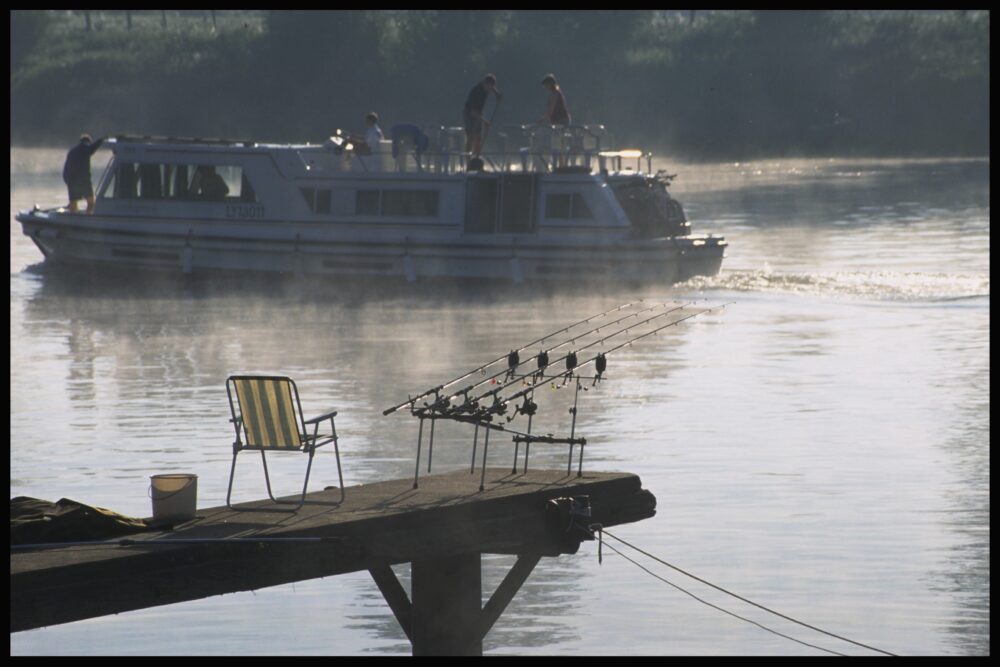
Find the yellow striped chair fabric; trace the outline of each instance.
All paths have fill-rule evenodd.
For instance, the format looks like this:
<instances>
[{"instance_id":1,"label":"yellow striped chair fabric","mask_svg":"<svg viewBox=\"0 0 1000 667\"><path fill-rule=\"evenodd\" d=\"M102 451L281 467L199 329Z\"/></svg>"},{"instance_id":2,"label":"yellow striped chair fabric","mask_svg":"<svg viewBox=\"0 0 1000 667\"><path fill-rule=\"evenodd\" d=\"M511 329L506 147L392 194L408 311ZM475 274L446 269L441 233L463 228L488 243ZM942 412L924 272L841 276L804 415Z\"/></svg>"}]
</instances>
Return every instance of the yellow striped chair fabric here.
<instances>
[{"instance_id":1,"label":"yellow striped chair fabric","mask_svg":"<svg viewBox=\"0 0 1000 667\"><path fill-rule=\"evenodd\" d=\"M304 443L300 433L302 426L298 420L289 380L281 378L234 378L233 381L238 398L248 447L271 449L300 449Z\"/></svg>"}]
</instances>

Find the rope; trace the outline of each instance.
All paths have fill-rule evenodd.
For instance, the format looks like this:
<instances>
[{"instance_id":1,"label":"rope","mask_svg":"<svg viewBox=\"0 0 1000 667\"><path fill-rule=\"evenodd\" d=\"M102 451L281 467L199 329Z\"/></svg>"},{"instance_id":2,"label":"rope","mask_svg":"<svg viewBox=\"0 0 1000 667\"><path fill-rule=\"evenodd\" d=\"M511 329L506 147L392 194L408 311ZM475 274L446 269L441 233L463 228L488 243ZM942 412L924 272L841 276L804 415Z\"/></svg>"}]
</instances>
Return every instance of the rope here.
<instances>
[{"instance_id":1,"label":"rope","mask_svg":"<svg viewBox=\"0 0 1000 667\"><path fill-rule=\"evenodd\" d=\"M708 586L779 617L815 631L846 642L889 656L896 656L896 654L862 643L822 629L776 611L723 588L684 570L653 555L603 529L603 533L650 558Z\"/></svg>"},{"instance_id":2,"label":"rope","mask_svg":"<svg viewBox=\"0 0 1000 667\"><path fill-rule=\"evenodd\" d=\"M652 576L664 582L700 602L706 605L736 618L752 624L771 633L809 647L830 653L834 655L846 657L845 654L838 653L829 649L814 645L779 632L752 620L713 604L701 598L687 590L652 572L642 565L627 556L610 544L606 544L607 547L627 560Z\"/></svg>"}]
</instances>

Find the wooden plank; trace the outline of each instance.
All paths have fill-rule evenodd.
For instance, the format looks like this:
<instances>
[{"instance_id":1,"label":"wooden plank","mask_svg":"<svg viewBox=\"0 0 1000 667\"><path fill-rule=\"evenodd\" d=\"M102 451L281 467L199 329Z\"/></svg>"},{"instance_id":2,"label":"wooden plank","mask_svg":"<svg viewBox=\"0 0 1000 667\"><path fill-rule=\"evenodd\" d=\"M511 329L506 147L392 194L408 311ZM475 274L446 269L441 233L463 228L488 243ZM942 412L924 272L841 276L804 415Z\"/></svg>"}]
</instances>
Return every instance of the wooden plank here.
<instances>
[{"instance_id":1,"label":"wooden plank","mask_svg":"<svg viewBox=\"0 0 1000 667\"><path fill-rule=\"evenodd\" d=\"M417 490L408 479L349 487L341 504L338 487L307 495L307 504L294 513L267 500L238 505L235 511L224 506L198 510L198 517L168 532L143 533L129 547L112 544L11 552L11 632L148 607L403 563L467 553L572 553L547 524L544 508L547 499L590 494L594 521L610 526L655 515L655 497L641 487L639 477L626 473L585 473L582 477L542 469L516 475L505 469L488 469L485 490L479 491L479 476L465 470L423 477ZM236 543L224 540L249 537L319 537L321 541L294 543ZM216 542L170 544L171 539L223 540Z\"/></svg>"}]
</instances>

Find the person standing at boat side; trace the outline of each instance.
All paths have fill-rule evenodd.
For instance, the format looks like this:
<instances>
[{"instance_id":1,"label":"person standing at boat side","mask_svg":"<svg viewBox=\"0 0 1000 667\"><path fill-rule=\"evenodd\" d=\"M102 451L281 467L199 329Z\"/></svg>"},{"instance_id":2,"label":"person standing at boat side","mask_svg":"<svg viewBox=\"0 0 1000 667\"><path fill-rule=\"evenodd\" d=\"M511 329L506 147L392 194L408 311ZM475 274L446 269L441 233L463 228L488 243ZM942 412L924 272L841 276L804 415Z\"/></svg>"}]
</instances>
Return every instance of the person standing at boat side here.
<instances>
[{"instance_id":1,"label":"person standing at boat side","mask_svg":"<svg viewBox=\"0 0 1000 667\"><path fill-rule=\"evenodd\" d=\"M542 122L555 126L565 126L571 124L571 119L564 95L553 74L550 73L543 78L542 85L548 92L548 101L546 110L542 117ZM553 166L565 166L567 159L566 154L560 150L553 150ZM562 140L556 143L557 137L561 139L562 132L558 129L552 133L551 139L553 149L562 145Z\"/></svg>"},{"instance_id":2,"label":"person standing at boat side","mask_svg":"<svg viewBox=\"0 0 1000 667\"><path fill-rule=\"evenodd\" d=\"M90 160L92 156L99 148L104 141L104 137L93 143L89 134L82 134L79 143L69 150L64 164L63 177L64 182L67 186L69 198L69 211L74 214L79 212L77 202L81 199L87 199L87 214L93 213L95 201L91 177Z\"/></svg>"},{"instance_id":3,"label":"person standing at boat side","mask_svg":"<svg viewBox=\"0 0 1000 667\"><path fill-rule=\"evenodd\" d=\"M547 108L541 120L553 125L567 125L571 124L571 117L567 106L565 97L553 74L548 74L542 79L542 84L548 92L548 103Z\"/></svg>"},{"instance_id":4,"label":"person standing at boat side","mask_svg":"<svg viewBox=\"0 0 1000 667\"><path fill-rule=\"evenodd\" d=\"M490 124L483 115L483 111L490 92L495 93L499 105L502 96L496 85L496 78L493 74L489 74L469 91L464 107L463 115L466 137L465 151L477 157L481 154L484 131Z\"/></svg>"},{"instance_id":5,"label":"person standing at boat side","mask_svg":"<svg viewBox=\"0 0 1000 667\"><path fill-rule=\"evenodd\" d=\"M378 152L380 149L380 142L384 139L384 135L378 124L379 117L375 112L371 112L366 115L365 120L367 128L365 136L365 140L371 152Z\"/></svg>"},{"instance_id":6,"label":"person standing at boat side","mask_svg":"<svg viewBox=\"0 0 1000 667\"><path fill-rule=\"evenodd\" d=\"M364 136L353 134L348 134L347 139L353 147L354 151L360 155L368 155L379 151L380 143L384 138L384 134L378 124L379 119L377 113L370 112L364 116L366 128Z\"/></svg>"}]
</instances>

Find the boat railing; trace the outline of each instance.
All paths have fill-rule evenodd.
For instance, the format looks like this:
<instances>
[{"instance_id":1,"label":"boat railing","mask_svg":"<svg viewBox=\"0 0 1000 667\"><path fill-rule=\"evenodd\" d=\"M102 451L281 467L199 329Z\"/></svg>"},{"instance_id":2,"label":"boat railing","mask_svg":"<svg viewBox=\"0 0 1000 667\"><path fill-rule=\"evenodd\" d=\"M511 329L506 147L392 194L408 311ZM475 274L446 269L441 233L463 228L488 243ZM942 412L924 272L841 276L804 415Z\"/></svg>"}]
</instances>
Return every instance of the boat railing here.
<instances>
[{"instance_id":1,"label":"boat railing","mask_svg":"<svg viewBox=\"0 0 1000 667\"><path fill-rule=\"evenodd\" d=\"M321 144L292 145L264 144L247 141L120 135L111 140L116 143L165 144L183 144L227 148L282 149L296 152L305 171L315 173L344 172L459 174L471 171L510 173L581 173L633 171L631 160L636 159L634 171L641 172L645 160L646 173L652 174L651 154L637 149L615 150L612 136L603 125L577 125L557 126L541 124L505 125L487 137L486 149L477 160L465 148L466 140L464 128L443 126L424 128L409 127L417 132L393 141L383 140L376 146L370 147L339 131Z\"/></svg>"},{"instance_id":2,"label":"boat railing","mask_svg":"<svg viewBox=\"0 0 1000 667\"><path fill-rule=\"evenodd\" d=\"M481 162L473 160L473 155L465 150L465 133L463 128L443 126L422 129L426 140L422 147L413 141L384 141L372 150L358 151L346 143L333 138L325 145L334 151L322 168L363 172L381 172L454 174L469 171L532 173L585 173L632 170L631 160L636 159L635 171L652 173L651 154L637 149L613 150L613 138L603 125L578 125L560 126L530 124L504 126L494 134L491 148L480 154Z\"/></svg>"}]
</instances>

